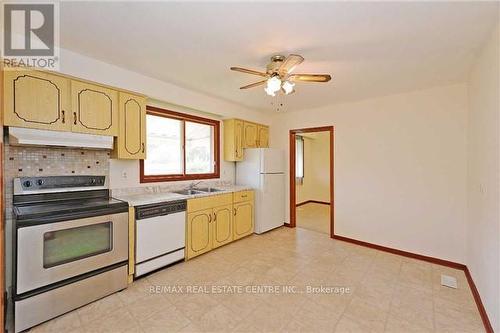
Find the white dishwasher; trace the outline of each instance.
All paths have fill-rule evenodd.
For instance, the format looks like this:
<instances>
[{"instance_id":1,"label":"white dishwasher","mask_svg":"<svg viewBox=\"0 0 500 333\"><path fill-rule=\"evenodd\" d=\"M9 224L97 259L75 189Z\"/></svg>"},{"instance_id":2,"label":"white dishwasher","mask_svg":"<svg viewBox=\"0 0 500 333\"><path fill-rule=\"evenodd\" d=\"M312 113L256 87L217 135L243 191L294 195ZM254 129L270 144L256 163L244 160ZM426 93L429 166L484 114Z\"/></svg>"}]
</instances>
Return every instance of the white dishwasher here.
<instances>
[{"instance_id":1,"label":"white dishwasher","mask_svg":"<svg viewBox=\"0 0 500 333\"><path fill-rule=\"evenodd\" d=\"M168 202L145 205L135 207L136 232L135 251L135 272L134 276L137 277L173 263L184 259L185 245L186 205L186 200L177 200Z\"/></svg>"}]
</instances>

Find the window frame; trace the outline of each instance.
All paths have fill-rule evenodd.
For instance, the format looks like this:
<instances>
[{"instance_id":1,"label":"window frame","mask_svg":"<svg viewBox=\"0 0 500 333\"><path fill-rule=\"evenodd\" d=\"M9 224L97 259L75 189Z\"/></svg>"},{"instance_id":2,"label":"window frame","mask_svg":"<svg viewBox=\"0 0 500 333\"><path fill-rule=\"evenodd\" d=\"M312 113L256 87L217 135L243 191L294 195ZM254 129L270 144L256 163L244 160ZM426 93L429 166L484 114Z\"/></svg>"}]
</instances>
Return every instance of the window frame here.
<instances>
[{"instance_id":1,"label":"window frame","mask_svg":"<svg viewBox=\"0 0 500 333\"><path fill-rule=\"evenodd\" d=\"M215 120L178 112L151 106L146 106L146 114L168 118L182 121L182 135L181 139L182 145L183 170L182 174L158 175L144 175L144 160L140 159L140 183L162 182L171 181L196 180L205 179L216 179L220 178L220 121ZM185 123L186 121L213 126L214 128L213 142L214 148L214 172L210 173L192 174L186 174L186 150ZM147 129L146 131L146 138L147 136Z\"/></svg>"}]
</instances>

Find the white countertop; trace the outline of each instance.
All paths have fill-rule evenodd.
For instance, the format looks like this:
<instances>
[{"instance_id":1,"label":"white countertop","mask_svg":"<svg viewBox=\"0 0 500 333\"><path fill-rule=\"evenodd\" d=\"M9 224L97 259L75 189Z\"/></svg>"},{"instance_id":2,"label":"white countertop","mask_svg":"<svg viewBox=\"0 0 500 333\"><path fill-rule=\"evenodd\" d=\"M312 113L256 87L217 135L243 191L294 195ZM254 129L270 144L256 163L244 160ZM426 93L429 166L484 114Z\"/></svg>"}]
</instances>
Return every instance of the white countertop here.
<instances>
[{"instance_id":1,"label":"white countertop","mask_svg":"<svg viewBox=\"0 0 500 333\"><path fill-rule=\"evenodd\" d=\"M146 193L141 194L125 195L113 195L113 198L127 202L131 206L138 206L171 201L187 199L210 196L225 194L230 193L247 190L251 190L253 189L247 186L233 185L228 186L216 186L211 188L213 188L221 191L213 192L209 192L190 195L183 195L172 192Z\"/></svg>"}]
</instances>

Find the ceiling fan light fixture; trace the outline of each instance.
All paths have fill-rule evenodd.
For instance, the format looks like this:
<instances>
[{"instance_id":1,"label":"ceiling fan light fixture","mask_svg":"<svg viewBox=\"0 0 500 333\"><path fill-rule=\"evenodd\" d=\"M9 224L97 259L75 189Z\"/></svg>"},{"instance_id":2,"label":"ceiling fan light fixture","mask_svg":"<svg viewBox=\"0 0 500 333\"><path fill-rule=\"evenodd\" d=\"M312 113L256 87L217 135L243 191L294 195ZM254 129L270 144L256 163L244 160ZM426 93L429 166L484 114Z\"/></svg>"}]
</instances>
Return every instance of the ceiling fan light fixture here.
<instances>
[{"instance_id":1,"label":"ceiling fan light fixture","mask_svg":"<svg viewBox=\"0 0 500 333\"><path fill-rule=\"evenodd\" d=\"M282 85L283 90L286 95L287 95L293 92L295 84L289 81L284 81Z\"/></svg>"},{"instance_id":2,"label":"ceiling fan light fixture","mask_svg":"<svg viewBox=\"0 0 500 333\"><path fill-rule=\"evenodd\" d=\"M267 87L266 89L275 93L279 91L281 88L282 82L278 75L274 75L276 76L273 76L267 80Z\"/></svg>"},{"instance_id":3,"label":"ceiling fan light fixture","mask_svg":"<svg viewBox=\"0 0 500 333\"><path fill-rule=\"evenodd\" d=\"M265 91L268 95L273 97L276 96L276 92L268 87L264 88Z\"/></svg>"}]
</instances>

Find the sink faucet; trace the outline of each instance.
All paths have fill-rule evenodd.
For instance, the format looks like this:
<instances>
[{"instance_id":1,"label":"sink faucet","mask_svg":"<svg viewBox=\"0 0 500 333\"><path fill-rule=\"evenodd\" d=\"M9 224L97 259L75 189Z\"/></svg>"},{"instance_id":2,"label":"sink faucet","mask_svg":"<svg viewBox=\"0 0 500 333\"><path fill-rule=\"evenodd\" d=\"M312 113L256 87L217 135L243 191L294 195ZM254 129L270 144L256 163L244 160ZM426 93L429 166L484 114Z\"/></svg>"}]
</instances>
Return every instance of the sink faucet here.
<instances>
[{"instance_id":1,"label":"sink faucet","mask_svg":"<svg viewBox=\"0 0 500 333\"><path fill-rule=\"evenodd\" d=\"M194 190L198 184L199 184L203 181L199 181L197 182L193 182L189 185L188 189L190 190Z\"/></svg>"}]
</instances>

